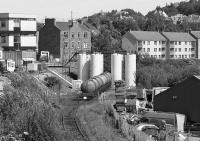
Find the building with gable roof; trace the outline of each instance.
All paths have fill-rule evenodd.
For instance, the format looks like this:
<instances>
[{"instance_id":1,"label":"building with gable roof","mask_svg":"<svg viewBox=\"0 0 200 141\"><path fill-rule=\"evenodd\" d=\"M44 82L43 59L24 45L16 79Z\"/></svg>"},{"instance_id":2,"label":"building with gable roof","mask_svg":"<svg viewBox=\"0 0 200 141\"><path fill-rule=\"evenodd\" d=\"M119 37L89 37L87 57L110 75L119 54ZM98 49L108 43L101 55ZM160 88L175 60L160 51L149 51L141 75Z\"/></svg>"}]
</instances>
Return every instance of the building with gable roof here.
<instances>
[{"instance_id":1,"label":"building with gable roof","mask_svg":"<svg viewBox=\"0 0 200 141\"><path fill-rule=\"evenodd\" d=\"M162 59L166 59L166 38L162 36L159 32L145 31L130 31L125 34L122 39L122 48L128 52L132 52L132 53L136 52L141 55L146 56Z\"/></svg>"},{"instance_id":2,"label":"building with gable roof","mask_svg":"<svg viewBox=\"0 0 200 141\"><path fill-rule=\"evenodd\" d=\"M51 55L53 59L57 58L61 61L59 62L67 61L77 52L90 52L91 50L91 34L89 29L84 25L83 24L76 21L62 22L56 22L55 19L45 19L45 25L39 32L39 53L41 53L41 51L49 51L50 57Z\"/></svg>"},{"instance_id":3,"label":"building with gable roof","mask_svg":"<svg viewBox=\"0 0 200 141\"><path fill-rule=\"evenodd\" d=\"M196 40L196 58L199 59L200 59L200 31L190 31L190 35L194 37Z\"/></svg>"},{"instance_id":4,"label":"building with gable roof","mask_svg":"<svg viewBox=\"0 0 200 141\"><path fill-rule=\"evenodd\" d=\"M191 77L185 80L166 90L157 95L155 95L154 100L154 109L155 111L170 112L180 113L186 115L188 120L189 121L196 122L200 122L200 111L199 109L200 105L199 101L200 97L199 93L200 89L200 77L198 76L191 76Z\"/></svg>"},{"instance_id":5,"label":"building with gable roof","mask_svg":"<svg viewBox=\"0 0 200 141\"><path fill-rule=\"evenodd\" d=\"M167 40L167 51L166 49L167 58L172 59L185 59L196 58L196 41L189 33L185 32L162 32L162 34Z\"/></svg>"}]
</instances>

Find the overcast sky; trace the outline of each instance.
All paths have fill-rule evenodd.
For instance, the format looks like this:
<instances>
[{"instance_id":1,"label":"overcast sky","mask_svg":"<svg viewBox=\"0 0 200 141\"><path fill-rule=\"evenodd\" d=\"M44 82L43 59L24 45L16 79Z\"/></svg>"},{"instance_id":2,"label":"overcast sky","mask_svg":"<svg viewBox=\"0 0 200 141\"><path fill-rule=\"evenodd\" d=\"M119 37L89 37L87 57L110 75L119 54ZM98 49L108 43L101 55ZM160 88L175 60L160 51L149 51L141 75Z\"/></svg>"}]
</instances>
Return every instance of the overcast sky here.
<instances>
[{"instance_id":1,"label":"overcast sky","mask_svg":"<svg viewBox=\"0 0 200 141\"><path fill-rule=\"evenodd\" d=\"M73 18L80 18L84 16L88 16L95 13L100 12L102 9L103 11L120 10L126 8L130 8L140 12L145 15L147 12L156 8L156 6L165 6L166 3L175 2L179 2L182 0L5 0L1 2L0 7L0 12L22 13L33 14L37 16L39 21L40 20L46 18L44 17L55 18L61 20L65 20L70 19L71 12L69 11L73 11Z\"/></svg>"}]
</instances>

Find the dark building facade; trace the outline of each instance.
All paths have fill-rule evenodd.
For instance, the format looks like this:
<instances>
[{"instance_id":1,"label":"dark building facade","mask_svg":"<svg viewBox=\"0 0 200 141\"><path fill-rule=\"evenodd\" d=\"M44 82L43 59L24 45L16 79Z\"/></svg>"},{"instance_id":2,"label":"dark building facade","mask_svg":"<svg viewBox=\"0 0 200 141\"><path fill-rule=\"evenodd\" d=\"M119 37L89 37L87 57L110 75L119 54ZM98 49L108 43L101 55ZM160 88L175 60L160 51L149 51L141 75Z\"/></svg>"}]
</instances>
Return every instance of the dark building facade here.
<instances>
[{"instance_id":1,"label":"dark building facade","mask_svg":"<svg viewBox=\"0 0 200 141\"><path fill-rule=\"evenodd\" d=\"M55 58L59 58L61 62L69 60L76 52L90 52L91 48L91 34L89 29L81 23L77 22L78 21L60 22L55 22L55 19L45 19L45 25L39 32L39 53L41 53L41 51L49 51L51 57L52 55L54 59Z\"/></svg>"},{"instance_id":2,"label":"dark building facade","mask_svg":"<svg viewBox=\"0 0 200 141\"><path fill-rule=\"evenodd\" d=\"M200 111L199 106L200 108L200 101L199 103L200 97L200 93L199 95L200 89L200 77L196 76L193 76L189 78L171 88L170 88L163 92L159 94L154 97L154 109L155 111L172 112L183 114L185 114L186 115L188 120L191 121L196 122L200 122Z\"/></svg>"}]
</instances>

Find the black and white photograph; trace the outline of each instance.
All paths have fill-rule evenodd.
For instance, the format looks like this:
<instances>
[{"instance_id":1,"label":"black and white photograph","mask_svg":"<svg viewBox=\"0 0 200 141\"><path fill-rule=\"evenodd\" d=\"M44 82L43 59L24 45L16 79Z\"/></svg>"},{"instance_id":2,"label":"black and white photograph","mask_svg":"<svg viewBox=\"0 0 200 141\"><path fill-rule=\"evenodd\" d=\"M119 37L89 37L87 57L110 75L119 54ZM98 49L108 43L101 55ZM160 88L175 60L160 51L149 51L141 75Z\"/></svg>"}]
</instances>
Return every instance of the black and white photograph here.
<instances>
[{"instance_id":1,"label":"black and white photograph","mask_svg":"<svg viewBox=\"0 0 200 141\"><path fill-rule=\"evenodd\" d=\"M200 0L7 0L1 1L0 8L0 141L200 141Z\"/></svg>"}]
</instances>

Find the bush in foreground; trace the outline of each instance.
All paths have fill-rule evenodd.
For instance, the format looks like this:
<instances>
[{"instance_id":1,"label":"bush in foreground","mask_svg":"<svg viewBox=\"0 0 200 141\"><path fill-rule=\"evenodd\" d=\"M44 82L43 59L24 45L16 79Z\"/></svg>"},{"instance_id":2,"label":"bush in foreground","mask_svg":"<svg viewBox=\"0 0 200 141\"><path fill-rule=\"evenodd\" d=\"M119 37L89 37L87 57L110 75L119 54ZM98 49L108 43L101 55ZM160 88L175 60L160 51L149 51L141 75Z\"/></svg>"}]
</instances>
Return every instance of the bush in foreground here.
<instances>
[{"instance_id":1,"label":"bush in foreground","mask_svg":"<svg viewBox=\"0 0 200 141\"><path fill-rule=\"evenodd\" d=\"M59 109L55 109L52 105L54 101L52 99L53 95L49 90L39 85L34 78L26 74L22 73L14 73L6 75L11 81L11 85L6 86L4 89L4 94L0 98L0 130L1 128L0 135L7 135L11 132L15 132L17 134L21 134L24 132L29 132L29 140L36 141L45 141L62 140L61 134L62 134L59 118L60 113Z\"/></svg>"}]
</instances>

